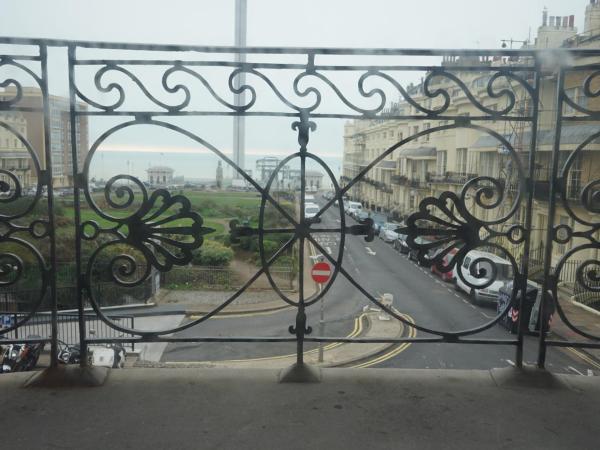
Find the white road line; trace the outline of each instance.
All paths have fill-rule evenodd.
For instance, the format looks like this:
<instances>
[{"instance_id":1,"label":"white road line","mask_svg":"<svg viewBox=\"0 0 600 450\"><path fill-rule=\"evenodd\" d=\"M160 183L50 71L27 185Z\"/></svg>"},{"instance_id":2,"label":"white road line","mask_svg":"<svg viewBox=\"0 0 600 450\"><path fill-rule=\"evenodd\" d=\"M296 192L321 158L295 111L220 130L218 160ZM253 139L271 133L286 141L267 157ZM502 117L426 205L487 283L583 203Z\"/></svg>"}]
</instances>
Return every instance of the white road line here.
<instances>
[{"instance_id":1,"label":"white road line","mask_svg":"<svg viewBox=\"0 0 600 450\"><path fill-rule=\"evenodd\" d=\"M365 248L368 254L373 255L371 256L375 256L376 255L376 251L375 253L370 247L366 247L365 245Z\"/></svg>"},{"instance_id":2,"label":"white road line","mask_svg":"<svg viewBox=\"0 0 600 450\"><path fill-rule=\"evenodd\" d=\"M516 366L514 362L510 360L507 359L506 361L512 366L514 367Z\"/></svg>"},{"instance_id":3,"label":"white road line","mask_svg":"<svg viewBox=\"0 0 600 450\"><path fill-rule=\"evenodd\" d=\"M327 253L330 254L332 253L331 248L332 247L327 246L326 249Z\"/></svg>"},{"instance_id":4,"label":"white road line","mask_svg":"<svg viewBox=\"0 0 600 450\"><path fill-rule=\"evenodd\" d=\"M476 309L476 307L474 305L470 304L468 305L474 309Z\"/></svg>"},{"instance_id":5,"label":"white road line","mask_svg":"<svg viewBox=\"0 0 600 450\"><path fill-rule=\"evenodd\" d=\"M480 311L481 314L485 317L489 319L493 319L495 317L491 316L490 316L486 314L485 313Z\"/></svg>"},{"instance_id":6,"label":"white road line","mask_svg":"<svg viewBox=\"0 0 600 450\"><path fill-rule=\"evenodd\" d=\"M567 369L569 369L576 373L580 375L584 375L584 374L573 367L572 366L568 366Z\"/></svg>"},{"instance_id":7,"label":"white road line","mask_svg":"<svg viewBox=\"0 0 600 450\"><path fill-rule=\"evenodd\" d=\"M587 376L594 376L594 372L590 369L587 369Z\"/></svg>"}]
</instances>

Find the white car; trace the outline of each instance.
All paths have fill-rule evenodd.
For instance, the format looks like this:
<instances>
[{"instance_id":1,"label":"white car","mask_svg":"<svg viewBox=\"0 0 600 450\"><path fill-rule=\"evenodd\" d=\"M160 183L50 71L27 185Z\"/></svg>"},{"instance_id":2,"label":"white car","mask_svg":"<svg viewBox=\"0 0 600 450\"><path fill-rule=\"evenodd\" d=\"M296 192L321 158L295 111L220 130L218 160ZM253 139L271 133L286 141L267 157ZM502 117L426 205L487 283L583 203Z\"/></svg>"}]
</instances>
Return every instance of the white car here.
<instances>
[{"instance_id":1,"label":"white car","mask_svg":"<svg viewBox=\"0 0 600 450\"><path fill-rule=\"evenodd\" d=\"M512 266L509 261L489 252L473 250L466 254L460 266L455 267L456 288L463 291L468 294L473 303L485 303L496 304L498 298L499 292L503 285L512 279ZM490 285L482 289L475 289L466 284L458 273L459 270L466 281L475 286L487 284L491 278L494 272L493 264L497 272L495 279ZM477 274L485 270L483 277L478 278L473 274ZM485 260L479 261L481 258L485 258Z\"/></svg>"},{"instance_id":2,"label":"white car","mask_svg":"<svg viewBox=\"0 0 600 450\"><path fill-rule=\"evenodd\" d=\"M350 201L351 202L347 202L347 208L345 212L352 217L355 217L357 213L361 212L362 210L362 205L360 202L356 202Z\"/></svg>"},{"instance_id":3,"label":"white car","mask_svg":"<svg viewBox=\"0 0 600 450\"><path fill-rule=\"evenodd\" d=\"M395 230L403 225L397 223L391 222L385 222L380 228L379 233L379 237L386 242L390 243L396 241L398 238L398 234Z\"/></svg>"},{"instance_id":4,"label":"white car","mask_svg":"<svg viewBox=\"0 0 600 450\"><path fill-rule=\"evenodd\" d=\"M321 218L319 216L315 221L314 219L318 212L320 211L320 207L317 204L313 203L307 203L305 204L304 213L304 218L307 219L313 219L312 221L315 222L321 222Z\"/></svg>"}]
</instances>

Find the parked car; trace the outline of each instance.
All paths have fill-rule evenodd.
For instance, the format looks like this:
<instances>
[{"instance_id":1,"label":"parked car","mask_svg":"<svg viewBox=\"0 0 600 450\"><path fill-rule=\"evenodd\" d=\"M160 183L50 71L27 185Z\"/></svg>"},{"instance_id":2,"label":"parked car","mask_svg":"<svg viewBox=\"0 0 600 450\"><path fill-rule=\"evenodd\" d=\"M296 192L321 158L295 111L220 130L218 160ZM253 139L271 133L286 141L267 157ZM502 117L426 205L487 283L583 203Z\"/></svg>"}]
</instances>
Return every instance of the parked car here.
<instances>
[{"instance_id":1,"label":"parked car","mask_svg":"<svg viewBox=\"0 0 600 450\"><path fill-rule=\"evenodd\" d=\"M385 222L381 227L379 233L379 237L386 242L390 243L395 241L398 237L397 229L403 225L397 223L391 222Z\"/></svg>"},{"instance_id":2,"label":"parked car","mask_svg":"<svg viewBox=\"0 0 600 450\"><path fill-rule=\"evenodd\" d=\"M346 213L352 217L356 217L355 216L358 212L362 211L362 203L358 202L351 201L346 204L348 204L348 208L346 209Z\"/></svg>"},{"instance_id":3,"label":"parked car","mask_svg":"<svg viewBox=\"0 0 600 450\"><path fill-rule=\"evenodd\" d=\"M455 278L454 271L456 267L451 270L447 272L442 272L437 268L436 264L431 264L431 272L441 277L443 281L450 282L454 281ZM442 264L440 265L447 267L450 261L454 255L458 252L458 248L454 247L442 258ZM432 253L431 258L433 258L437 255ZM438 251L441 251L445 248L443 248Z\"/></svg>"},{"instance_id":4,"label":"parked car","mask_svg":"<svg viewBox=\"0 0 600 450\"><path fill-rule=\"evenodd\" d=\"M320 210L320 208L317 204L313 203L307 203L305 204L304 213L304 218L306 219L310 219L311 222L317 222L315 223L321 222L321 217L317 217L315 220L315 217Z\"/></svg>"},{"instance_id":5,"label":"parked car","mask_svg":"<svg viewBox=\"0 0 600 450\"><path fill-rule=\"evenodd\" d=\"M365 220L365 219L369 218L369 213L365 211L362 210L360 211L354 215L355 219L360 222Z\"/></svg>"},{"instance_id":6,"label":"parked car","mask_svg":"<svg viewBox=\"0 0 600 450\"><path fill-rule=\"evenodd\" d=\"M375 213L371 212L369 217L373 220L373 229L375 234L378 235L383 224L387 222L387 216L381 213Z\"/></svg>"},{"instance_id":7,"label":"parked car","mask_svg":"<svg viewBox=\"0 0 600 450\"><path fill-rule=\"evenodd\" d=\"M344 196L343 198L342 196L343 207L344 205L344 212L346 209L348 201L348 197ZM334 205L337 206L338 206L338 202L337 198L334 202Z\"/></svg>"},{"instance_id":8,"label":"parked car","mask_svg":"<svg viewBox=\"0 0 600 450\"><path fill-rule=\"evenodd\" d=\"M456 267L456 287L469 295L469 297L474 304L485 303L496 305L500 289L503 285L512 279L512 267L509 261L489 252L476 250L472 250L465 255L461 265ZM459 269L466 281L476 286L481 285L489 281L494 271L492 264L494 264L497 272L495 279L490 285L482 289L475 289L466 284L458 274ZM482 272L485 271L485 274L479 278L474 275ZM482 258L490 261L476 261ZM474 267L471 266L476 263Z\"/></svg>"},{"instance_id":9,"label":"parked car","mask_svg":"<svg viewBox=\"0 0 600 450\"><path fill-rule=\"evenodd\" d=\"M394 248L402 254L408 254L410 250L406 241L407 237L407 235L403 234L398 234L398 238L394 241Z\"/></svg>"},{"instance_id":10,"label":"parked car","mask_svg":"<svg viewBox=\"0 0 600 450\"><path fill-rule=\"evenodd\" d=\"M418 262L420 265L428 267L430 266L426 258L421 258L421 256L425 256L428 254L428 250L417 248L409 248L409 259ZM415 240L415 244L420 245L425 245L433 242L433 237L424 237L418 236Z\"/></svg>"}]
</instances>

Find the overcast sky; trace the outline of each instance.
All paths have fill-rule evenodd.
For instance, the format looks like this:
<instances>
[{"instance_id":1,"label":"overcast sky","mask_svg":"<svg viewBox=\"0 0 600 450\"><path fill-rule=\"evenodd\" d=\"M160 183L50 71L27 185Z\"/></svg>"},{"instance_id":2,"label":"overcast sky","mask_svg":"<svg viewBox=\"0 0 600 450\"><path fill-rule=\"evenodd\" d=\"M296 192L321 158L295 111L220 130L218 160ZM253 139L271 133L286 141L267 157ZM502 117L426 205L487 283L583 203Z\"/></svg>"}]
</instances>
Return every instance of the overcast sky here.
<instances>
[{"instance_id":1,"label":"overcast sky","mask_svg":"<svg viewBox=\"0 0 600 450\"><path fill-rule=\"evenodd\" d=\"M582 32L585 7L589 0L453 0L374 0L364 1L340 0L248 0L248 27L247 42L249 46L371 47L436 48L499 48L502 39L523 40L534 36L541 21L542 11L545 5L550 15L564 16L574 14L576 27ZM0 35L11 36L89 40L208 45L233 45L234 0L203 1L199 0L104 0L100 1L66 0L0 0ZM248 131L248 147L255 153L276 153L295 145L295 136L290 131L289 122L281 121L276 126L252 123ZM311 142L318 153L342 155L342 120L321 125ZM159 146L178 146L187 144L134 133L111 144L150 145L149 139ZM231 130L224 125L213 127L214 142L227 152L231 146ZM92 135L98 130L92 124Z\"/></svg>"},{"instance_id":2,"label":"overcast sky","mask_svg":"<svg viewBox=\"0 0 600 450\"><path fill-rule=\"evenodd\" d=\"M527 39L530 27L533 35L541 22L543 6L549 7L549 15L575 15L577 27L582 31L586 0L375 0L363 1L341 0L248 0L248 46L332 46L355 47L438 47L497 48L502 38ZM2 35L90 40L225 45L233 45L233 21L234 0L110 0L94 1L72 0L1 0L0 29Z\"/></svg>"}]
</instances>

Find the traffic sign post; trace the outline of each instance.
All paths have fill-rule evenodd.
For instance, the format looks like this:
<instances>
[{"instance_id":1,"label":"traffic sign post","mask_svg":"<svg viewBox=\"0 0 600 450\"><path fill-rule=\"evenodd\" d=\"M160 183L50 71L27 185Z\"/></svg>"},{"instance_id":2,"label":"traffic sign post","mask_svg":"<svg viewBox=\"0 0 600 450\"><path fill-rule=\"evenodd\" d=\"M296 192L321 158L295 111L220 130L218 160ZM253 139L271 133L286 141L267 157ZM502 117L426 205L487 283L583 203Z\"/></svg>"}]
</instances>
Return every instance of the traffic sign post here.
<instances>
[{"instance_id":1,"label":"traffic sign post","mask_svg":"<svg viewBox=\"0 0 600 450\"><path fill-rule=\"evenodd\" d=\"M331 275L331 269L330 265L326 262L319 262L312 267L311 274L312 279L317 283L325 283L330 279Z\"/></svg>"},{"instance_id":2,"label":"traffic sign post","mask_svg":"<svg viewBox=\"0 0 600 450\"><path fill-rule=\"evenodd\" d=\"M330 279L331 275L331 266L326 262L319 262L314 264L311 271L311 276L313 280L317 283L321 284L326 282ZM321 314L319 326L321 336L325 335L324 334L324 309L323 296L321 299L321 309L320 314ZM323 363L323 343L319 341L318 361Z\"/></svg>"}]
</instances>

